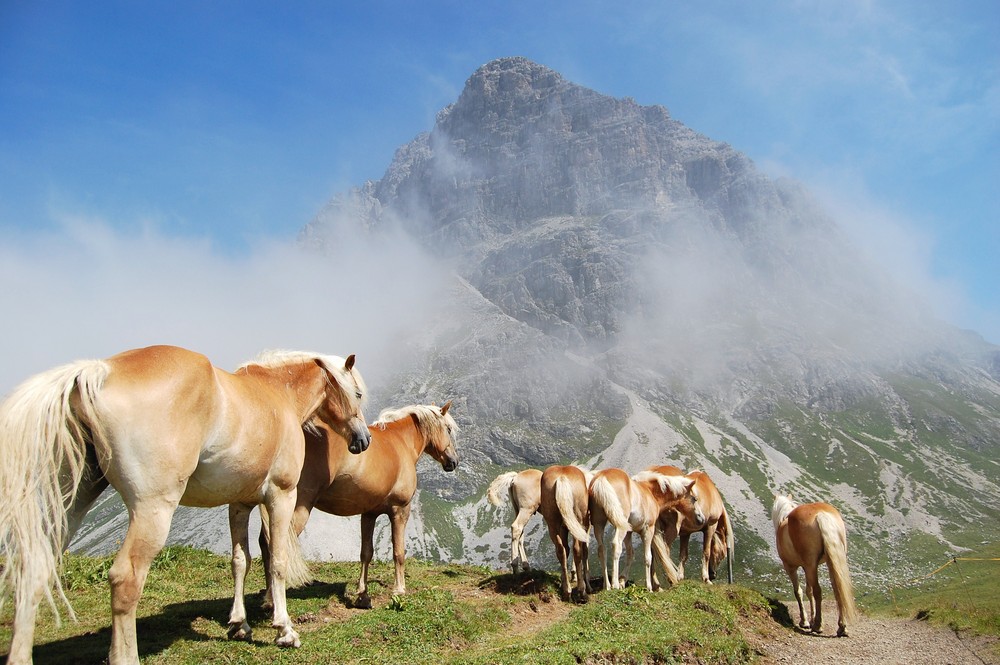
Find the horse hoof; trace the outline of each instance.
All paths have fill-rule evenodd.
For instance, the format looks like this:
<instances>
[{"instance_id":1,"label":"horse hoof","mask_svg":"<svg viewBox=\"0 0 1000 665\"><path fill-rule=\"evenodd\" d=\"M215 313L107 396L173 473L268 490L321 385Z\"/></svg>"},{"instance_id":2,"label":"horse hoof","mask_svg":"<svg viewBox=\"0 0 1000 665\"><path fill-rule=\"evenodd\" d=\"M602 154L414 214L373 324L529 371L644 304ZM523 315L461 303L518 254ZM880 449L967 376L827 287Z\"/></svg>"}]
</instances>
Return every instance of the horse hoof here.
<instances>
[{"instance_id":1,"label":"horse hoof","mask_svg":"<svg viewBox=\"0 0 1000 665\"><path fill-rule=\"evenodd\" d=\"M840 628L839 626L837 633L837 637L848 637L848 635L847 630L845 626L841 626Z\"/></svg>"},{"instance_id":2,"label":"horse hoof","mask_svg":"<svg viewBox=\"0 0 1000 665\"><path fill-rule=\"evenodd\" d=\"M585 604L589 602L589 597L587 593L575 589L571 594L571 598L572 602L579 604Z\"/></svg>"},{"instance_id":3,"label":"horse hoof","mask_svg":"<svg viewBox=\"0 0 1000 665\"><path fill-rule=\"evenodd\" d=\"M280 647L291 648L298 648L302 645L298 634L295 631L291 630L289 632L278 636L275 641L276 645Z\"/></svg>"},{"instance_id":4,"label":"horse hoof","mask_svg":"<svg viewBox=\"0 0 1000 665\"><path fill-rule=\"evenodd\" d=\"M823 630L821 626L816 626L811 629L813 633L818 634L822 634Z\"/></svg>"},{"instance_id":5,"label":"horse hoof","mask_svg":"<svg viewBox=\"0 0 1000 665\"><path fill-rule=\"evenodd\" d=\"M370 596L365 594L357 597L354 603L355 608L362 609L372 609L372 602Z\"/></svg>"},{"instance_id":6,"label":"horse hoof","mask_svg":"<svg viewBox=\"0 0 1000 665\"><path fill-rule=\"evenodd\" d=\"M230 624L228 631L228 639L236 641L245 641L250 642L252 639L252 631L249 625L244 622L240 624Z\"/></svg>"}]
</instances>

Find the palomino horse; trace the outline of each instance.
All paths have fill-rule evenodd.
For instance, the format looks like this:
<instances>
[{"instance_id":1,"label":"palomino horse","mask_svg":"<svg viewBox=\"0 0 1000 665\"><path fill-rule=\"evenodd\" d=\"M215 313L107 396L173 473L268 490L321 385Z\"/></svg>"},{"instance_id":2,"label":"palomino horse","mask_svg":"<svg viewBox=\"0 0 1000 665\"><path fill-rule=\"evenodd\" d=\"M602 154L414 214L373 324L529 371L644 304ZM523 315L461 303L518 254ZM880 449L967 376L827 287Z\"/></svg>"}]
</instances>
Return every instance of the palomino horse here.
<instances>
[{"instance_id":1,"label":"palomino horse","mask_svg":"<svg viewBox=\"0 0 1000 665\"><path fill-rule=\"evenodd\" d=\"M688 547L691 534L701 531L703 538L703 550L701 578L703 582L709 583L716 578L716 567L729 552L728 565L728 582L733 583L732 566L734 551L734 539L732 527L721 494L707 474L699 470L695 470L685 475L678 467L667 465L649 467L649 470L666 475L683 476L695 481L693 492L695 503L702 514L702 518L685 511L682 505L673 519L667 519L662 522L668 547L672 545L674 539L680 535L678 575L682 580L684 576L684 566L688 557Z\"/></svg>"},{"instance_id":2,"label":"palomino horse","mask_svg":"<svg viewBox=\"0 0 1000 665\"><path fill-rule=\"evenodd\" d=\"M590 590L588 576L589 529L588 490L588 475L577 466L553 465L544 470L540 480L540 508L561 566L562 580L561 592L563 600L574 598L579 602L586 602ZM569 565L570 534L573 538L572 550L574 567L577 572L576 590L571 590Z\"/></svg>"},{"instance_id":3,"label":"palomino horse","mask_svg":"<svg viewBox=\"0 0 1000 665\"><path fill-rule=\"evenodd\" d=\"M619 564L623 540L630 531L640 534L644 547L645 575L646 589L653 591L651 572L653 561L653 548L657 522L662 513L673 510L688 497L694 481L689 479L653 473L648 471L631 478L622 469L610 468L596 472L589 491L589 508L604 576L604 588L623 588L619 575ZM671 584L677 584L677 575L662 538L656 538L656 554ZM604 539L605 526L610 522L615 530L612 549L612 576L609 580ZM627 570L631 563L630 555Z\"/></svg>"},{"instance_id":4,"label":"palomino horse","mask_svg":"<svg viewBox=\"0 0 1000 665\"><path fill-rule=\"evenodd\" d=\"M298 485L298 493L292 523L295 533L301 533L313 508L339 516L361 515L361 570L357 590L356 606L371 608L367 587L368 569L374 553L373 540L376 518L385 513L390 519L395 568L394 594L405 594L405 530L417 485L416 464L421 454L426 453L439 462L446 472L455 471L459 460L455 445L458 427L450 412L451 401L442 406L418 405L384 410L370 428L371 444L365 455L349 456L339 435L322 426L307 434L305 461ZM262 530L260 541L265 568L269 565L266 533Z\"/></svg>"},{"instance_id":5,"label":"palomino horse","mask_svg":"<svg viewBox=\"0 0 1000 665\"><path fill-rule=\"evenodd\" d=\"M487 491L488 500L495 506L500 506L504 503L502 495L507 494L517 514L511 526L511 568L513 573L518 573L520 569L526 571L530 569L524 547L524 529L529 519L538 511L541 500L540 496L541 470L527 469L519 472L512 471L501 474L491 483Z\"/></svg>"},{"instance_id":6,"label":"palomino horse","mask_svg":"<svg viewBox=\"0 0 1000 665\"><path fill-rule=\"evenodd\" d=\"M837 637L847 636L847 623L855 621L857 615L850 573L848 568L846 527L840 512L830 504L824 503L797 504L788 496L775 495L772 513L777 551L792 584L800 615L800 627L818 633L822 632L822 596L818 572L818 565L826 561L839 613ZM810 617L805 615L798 575L800 566L805 571L806 591L810 605Z\"/></svg>"},{"instance_id":7,"label":"palomino horse","mask_svg":"<svg viewBox=\"0 0 1000 665\"><path fill-rule=\"evenodd\" d=\"M363 381L353 368L355 359L298 352L270 352L230 373L214 367L205 356L176 347L156 346L122 353L105 360L78 361L40 374L23 383L0 406L0 487L6 505L0 513L0 543L8 558L0 582L13 585L15 601L13 633L8 663L30 663L36 607L44 594L52 605L52 586L62 595L58 577L64 549L95 499L109 483L120 493L129 513L129 530L108 574L111 589L112 627L109 663L139 664L135 612L152 561L164 544L177 504L204 507L229 504L235 563L246 544L246 518L252 505L266 504L275 546L272 579L275 595L273 619L279 646L298 646L299 640L286 610L285 585L296 581L289 573L305 567L290 527L296 486L304 455L303 427L315 416L348 439L353 452L364 451L370 438L361 413ZM234 563L237 588L242 586L240 571ZM230 624L243 625L242 617L231 615Z\"/></svg>"}]
</instances>

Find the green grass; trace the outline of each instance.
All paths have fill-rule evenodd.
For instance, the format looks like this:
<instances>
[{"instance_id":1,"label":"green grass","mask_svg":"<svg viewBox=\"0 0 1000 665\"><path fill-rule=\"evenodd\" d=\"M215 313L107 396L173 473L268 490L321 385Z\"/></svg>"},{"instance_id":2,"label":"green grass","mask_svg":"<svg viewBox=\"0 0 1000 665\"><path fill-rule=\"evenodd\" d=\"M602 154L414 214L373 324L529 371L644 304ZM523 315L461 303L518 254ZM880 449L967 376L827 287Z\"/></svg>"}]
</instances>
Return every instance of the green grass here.
<instances>
[{"instance_id":1,"label":"green grass","mask_svg":"<svg viewBox=\"0 0 1000 665\"><path fill-rule=\"evenodd\" d=\"M938 571L936 566L920 572L914 579L887 589L887 594L869 604L869 608L879 613L923 619L960 631L969 631L974 634L1000 637L1000 595L996 581L1000 568L1000 560L1000 543L993 543L963 557L982 560L945 560L938 563L945 566Z\"/></svg>"},{"instance_id":2,"label":"green grass","mask_svg":"<svg viewBox=\"0 0 1000 665\"><path fill-rule=\"evenodd\" d=\"M256 592L246 597L254 642L231 642L225 637L232 589L228 558L185 547L168 547L156 560L139 607L138 629L140 655L144 663L407 663L422 664L477 663L676 662L694 659L727 663L750 662L753 652L743 634L749 624L770 621L771 604L758 593L742 587L722 585L711 587L688 581L668 591L651 594L640 588L594 593L587 605L566 604L558 599L558 577L540 570L517 576L472 566L441 565L412 560L407 563L407 595L391 597L392 564L374 563L370 576L374 610L357 610L350 605L358 564L342 563L313 564L318 582L289 592L289 611L303 640L301 649L290 650L274 647L270 616L260 608L262 580L259 564L253 568L248 588ZM99 663L106 657L110 642L110 605L106 575L112 559L69 555L63 581L79 620L56 625L50 610L42 608L36 630L34 657L37 663ZM12 615L9 602L0 615L0 649L9 645Z\"/></svg>"}]
</instances>

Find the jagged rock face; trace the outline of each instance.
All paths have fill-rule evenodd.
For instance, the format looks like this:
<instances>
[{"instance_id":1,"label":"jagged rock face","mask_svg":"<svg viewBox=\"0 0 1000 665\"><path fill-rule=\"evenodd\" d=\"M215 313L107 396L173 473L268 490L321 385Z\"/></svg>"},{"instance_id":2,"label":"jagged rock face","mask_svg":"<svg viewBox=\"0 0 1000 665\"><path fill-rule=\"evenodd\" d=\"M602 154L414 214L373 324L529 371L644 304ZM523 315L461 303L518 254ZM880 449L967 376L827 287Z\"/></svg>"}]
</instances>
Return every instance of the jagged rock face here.
<instances>
[{"instance_id":1,"label":"jagged rock face","mask_svg":"<svg viewBox=\"0 0 1000 665\"><path fill-rule=\"evenodd\" d=\"M994 455L1000 440L1000 350L930 319L911 296L859 252L799 184L762 175L747 157L674 121L665 108L600 95L524 58L506 58L485 64L470 77L458 100L440 113L432 130L399 149L384 176L332 201L301 234L306 245L333 247L338 232L349 226L374 234L400 227L429 250L456 261L462 284L445 328L430 331L410 356L424 359L382 389L386 406L455 397L465 459L459 474L449 477L425 467L420 486L451 501L477 496L496 469L574 461L628 464L631 456L711 469L732 494L734 512L757 526L741 535L767 542L769 491L781 484L802 488L812 497L841 500L868 535L923 528L940 540L963 530L961 515L974 515L996 525L998 473L994 465L978 469L976 454ZM473 524L464 534L468 542L484 536ZM898 524L886 527L878 518L891 513Z\"/></svg>"}]
</instances>

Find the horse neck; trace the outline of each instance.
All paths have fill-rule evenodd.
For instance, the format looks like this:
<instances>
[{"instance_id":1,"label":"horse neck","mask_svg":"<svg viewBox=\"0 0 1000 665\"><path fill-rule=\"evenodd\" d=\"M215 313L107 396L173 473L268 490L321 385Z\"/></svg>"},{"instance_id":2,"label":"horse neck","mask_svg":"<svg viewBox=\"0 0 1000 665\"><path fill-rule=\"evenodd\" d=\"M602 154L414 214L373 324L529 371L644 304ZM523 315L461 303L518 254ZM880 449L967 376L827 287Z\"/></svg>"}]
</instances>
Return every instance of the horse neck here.
<instances>
[{"instance_id":1,"label":"horse neck","mask_svg":"<svg viewBox=\"0 0 1000 665\"><path fill-rule=\"evenodd\" d=\"M265 384L278 391L288 394L302 423L307 421L320 405L325 393L326 380L318 366L312 363L297 363L276 367L270 367L258 365L249 365L239 373L252 380Z\"/></svg>"},{"instance_id":2,"label":"horse neck","mask_svg":"<svg viewBox=\"0 0 1000 665\"><path fill-rule=\"evenodd\" d=\"M425 436L418 424L415 416L408 415L400 419L386 424L385 429L399 437L405 445L400 447L410 454L414 463L425 450L427 443Z\"/></svg>"}]
</instances>

